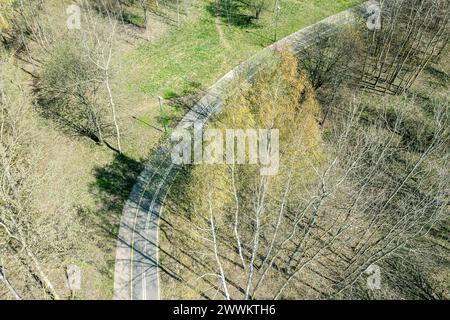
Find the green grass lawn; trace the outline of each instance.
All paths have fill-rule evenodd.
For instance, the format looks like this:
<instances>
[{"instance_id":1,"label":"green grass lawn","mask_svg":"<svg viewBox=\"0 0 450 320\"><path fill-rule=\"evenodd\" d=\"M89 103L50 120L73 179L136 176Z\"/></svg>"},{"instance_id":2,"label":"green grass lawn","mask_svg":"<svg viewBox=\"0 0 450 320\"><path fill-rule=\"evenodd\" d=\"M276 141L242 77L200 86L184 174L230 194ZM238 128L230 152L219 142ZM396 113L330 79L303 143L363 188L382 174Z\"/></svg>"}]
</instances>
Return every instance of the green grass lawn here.
<instances>
[{"instance_id":1,"label":"green grass lawn","mask_svg":"<svg viewBox=\"0 0 450 320\"><path fill-rule=\"evenodd\" d=\"M263 48L274 42L274 16L271 9L264 12L260 19L246 26L234 25L227 25L226 17L215 17L208 8L213 1L208 0L194 1L196 15L192 18L184 18L179 28L173 26L169 35L156 42L142 45L127 55L125 64L126 76L129 81L129 90L131 94L142 93L151 97L162 95L168 91L174 92L181 95L186 91L199 87L204 88L210 85L233 67ZM281 9L278 26L278 39L329 16L362 2L361 0L283 0L281 4Z\"/></svg>"},{"instance_id":2,"label":"green grass lawn","mask_svg":"<svg viewBox=\"0 0 450 320\"><path fill-rule=\"evenodd\" d=\"M175 124L162 122L157 95L168 99L209 86L236 65L274 41L273 16L271 12L265 11L259 21L249 26L227 25L227 21L210 13L207 8L215 0L183 0L187 14L182 16L180 28L175 25L173 9L163 8L166 2L162 1L161 10L168 10L163 14L171 17L171 22L163 26L159 40L136 45L134 39L122 34L116 48L113 79L114 95L118 108L124 156L118 156L108 148L100 147L86 139L73 139L62 132L49 121L37 117L38 146L42 147L43 163L51 168L51 172L42 183L42 194L38 198L41 212L59 212L63 209L76 210L89 229L78 237L86 252L75 263L83 269L83 291L77 294L77 298L96 299L110 299L112 295L116 240L115 235L121 215L122 208L145 160L160 144L165 135L163 127ZM352 6L362 0L281 0L282 6L278 34L280 38L330 15ZM65 38L65 28L57 27L65 24L65 10L70 1L53 0L46 9L43 21L48 21L57 37ZM164 102L164 115L178 120L187 110L175 108ZM143 19L139 10L130 13L129 21L137 25L143 25ZM39 57L40 50L31 44L31 51ZM108 136L107 141L114 144L114 137ZM59 207L64 202L64 208Z\"/></svg>"}]
</instances>

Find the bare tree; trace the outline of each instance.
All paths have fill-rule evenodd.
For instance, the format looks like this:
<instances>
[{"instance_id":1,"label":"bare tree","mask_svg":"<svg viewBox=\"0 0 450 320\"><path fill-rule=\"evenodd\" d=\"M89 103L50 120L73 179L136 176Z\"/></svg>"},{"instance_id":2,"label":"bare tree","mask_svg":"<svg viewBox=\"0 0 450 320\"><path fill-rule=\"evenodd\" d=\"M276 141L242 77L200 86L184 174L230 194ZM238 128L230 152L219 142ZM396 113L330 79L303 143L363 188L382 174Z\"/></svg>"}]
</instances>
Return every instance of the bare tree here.
<instances>
[{"instance_id":1,"label":"bare tree","mask_svg":"<svg viewBox=\"0 0 450 320\"><path fill-rule=\"evenodd\" d=\"M100 92L102 75L99 69L88 60L77 45L77 38L70 41L65 41L54 47L51 54L47 57L35 86L35 92L39 109L45 117L53 120L60 125L61 129L71 134L75 134L87 137L100 144L104 144L104 131L106 126L104 107L100 100Z\"/></svg>"},{"instance_id":2,"label":"bare tree","mask_svg":"<svg viewBox=\"0 0 450 320\"><path fill-rule=\"evenodd\" d=\"M2 281L7 288L8 290L16 300L21 300L21 298L14 287L13 287L9 281L6 276L6 273L2 266L1 261L0 262L0 281Z\"/></svg>"},{"instance_id":3,"label":"bare tree","mask_svg":"<svg viewBox=\"0 0 450 320\"><path fill-rule=\"evenodd\" d=\"M394 1L380 1L382 25L382 30L368 31L367 37L370 44L363 70L361 81L362 86L369 89L386 93L400 94L409 89L422 72L428 63L441 54L448 42L449 6L448 0L418 0L410 1L396 0Z\"/></svg>"},{"instance_id":4,"label":"bare tree","mask_svg":"<svg viewBox=\"0 0 450 320\"><path fill-rule=\"evenodd\" d=\"M113 95L111 81L111 66L113 55L113 50L115 46L115 37L117 26L117 21L112 18L108 13L107 20L108 23L106 28L99 25L89 8L87 6L88 13L86 16L86 29L85 38L83 42L88 59L98 68L103 75L103 79L108 97L113 122L115 129L117 146L119 153L122 153L121 138L120 130L117 117L117 113L115 101Z\"/></svg>"},{"instance_id":5,"label":"bare tree","mask_svg":"<svg viewBox=\"0 0 450 320\"><path fill-rule=\"evenodd\" d=\"M33 192L40 177L36 176L30 179L30 175L33 170L35 155L30 154L27 149L29 141L22 121L26 116L28 103L25 99L26 95L22 92L21 101L13 100L2 75L2 81L0 85L0 183L0 224L1 254L7 253L7 258L11 257L25 268L32 279L53 299L59 299L60 296L55 289L35 251L36 247L29 235L33 224L34 214L31 202ZM18 297L17 293L5 276L6 269L2 259L2 279L14 296ZM2 70L7 65L2 61Z\"/></svg>"},{"instance_id":6,"label":"bare tree","mask_svg":"<svg viewBox=\"0 0 450 320\"><path fill-rule=\"evenodd\" d=\"M183 265L174 263L180 275L190 287L194 286L190 279L195 279L195 287L201 293L212 299L220 292L224 298L241 299L330 298L360 297L369 290L362 285L366 271L372 264L381 264L394 255L399 256L417 246L433 227L445 220L448 214L449 184L450 176L445 171L448 166L449 109L446 103L434 103L433 133L423 145L406 143L403 137L407 135L407 120L414 101L404 96L403 104L395 107L387 100L376 116L369 121L364 118L365 101L355 97L345 113L336 114L327 127L328 133L324 142L327 156L323 156L315 143L304 144L314 138L315 117L310 123L308 98L298 100L301 94L291 96L295 112L287 111L286 97L299 89L288 75L289 68L272 72L268 69L269 78L260 75L241 98L234 96L216 123L220 129L242 124L240 117L253 122L245 101L251 101L249 109L260 114L258 119L267 125L274 123L284 130L280 136L293 138L281 142L284 147L280 160L281 166L278 176L268 177L260 176L258 169L251 166L222 165L194 168L187 187L188 208L175 206L176 218L169 214L165 216L177 229L170 236L171 243L177 248L176 257ZM282 91L286 84L291 83L293 91ZM284 115L281 122L277 122L277 111ZM177 203L185 202L177 191ZM207 227L215 226L213 238ZM276 101L276 108L270 109L271 101ZM302 89L303 95L308 97L308 89ZM220 279L219 284L212 281L212 277ZM271 85L262 80L271 78Z\"/></svg>"}]
</instances>

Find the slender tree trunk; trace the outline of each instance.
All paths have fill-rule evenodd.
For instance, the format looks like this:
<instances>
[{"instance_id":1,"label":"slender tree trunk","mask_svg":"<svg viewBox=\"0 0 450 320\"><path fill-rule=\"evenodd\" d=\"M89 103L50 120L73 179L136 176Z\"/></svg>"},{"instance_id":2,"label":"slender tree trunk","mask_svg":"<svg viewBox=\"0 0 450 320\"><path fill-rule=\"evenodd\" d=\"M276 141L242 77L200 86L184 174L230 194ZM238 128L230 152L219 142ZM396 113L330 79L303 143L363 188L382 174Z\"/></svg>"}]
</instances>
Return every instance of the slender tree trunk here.
<instances>
[{"instance_id":1,"label":"slender tree trunk","mask_svg":"<svg viewBox=\"0 0 450 320\"><path fill-rule=\"evenodd\" d=\"M3 272L1 265L0 268L0 281L2 281L6 287L13 297L17 300L23 300L14 288L10 283L7 278L4 271Z\"/></svg>"},{"instance_id":2,"label":"slender tree trunk","mask_svg":"<svg viewBox=\"0 0 450 320\"><path fill-rule=\"evenodd\" d=\"M225 273L219 256L219 251L217 241L216 231L214 221L213 211L213 207L211 199L211 190L209 190L208 198L208 202L210 214L210 218L211 234L213 239L214 251L214 256L217 264L219 268L220 276L222 283L223 289L224 287L225 298L230 301L230 295L228 289Z\"/></svg>"},{"instance_id":3,"label":"slender tree trunk","mask_svg":"<svg viewBox=\"0 0 450 320\"><path fill-rule=\"evenodd\" d=\"M115 128L116 134L116 139L118 148L120 155L122 152L121 141L121 137L120 130L117 119L115 102L114 102L111 88L110 83L110 79L108 70L106 70L105 76L105 80L109 98L109 100L111 108L112 116Z\"/></svg>"},{"instance_id":4,"label":"slender tree trunk","mask_svg":"<svg viewBox=\"0 0 450 320\"><path fill-rule=\"evenodd\" d=\"M232 176L232 180L233 190L235 201L236 208L235 211L235 219L233 228L235 235L236 238L239 255L242 263L243 269L246 269L245 259L244 259L241 240L238 229L239 223L239 200L237 192L236 183L235 166L233 163L231 168L232 172L231 174Z\"/></svg>"},{"instance_id":5,"label":"slender tree trunk","mask_svg":"<svg viewBox=\"0 0 450 320\"><path fill-rule=\"evenodd\" d=\"M43 271L39 262L32 252L27 248L26 247L26 252L32 261L38 274L40 279L44 285L47 291L49 292L53 299L58 300L61 298L54 288L52 284L48 278Z\"/></svg>"}]
</instances>

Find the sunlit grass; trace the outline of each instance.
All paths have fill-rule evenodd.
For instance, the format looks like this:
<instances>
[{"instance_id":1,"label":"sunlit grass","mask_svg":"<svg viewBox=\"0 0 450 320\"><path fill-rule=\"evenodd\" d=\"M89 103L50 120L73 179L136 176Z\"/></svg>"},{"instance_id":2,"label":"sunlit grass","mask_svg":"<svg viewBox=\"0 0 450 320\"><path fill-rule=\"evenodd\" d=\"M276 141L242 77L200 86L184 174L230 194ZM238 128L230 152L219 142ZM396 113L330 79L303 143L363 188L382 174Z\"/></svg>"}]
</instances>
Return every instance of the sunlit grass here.
<instances>
[{"instance_id":1,"label":"sunlit grass","mask_svg":"<svg viewBox=\"0 0 450 320\"><path fill-rule=\"evenodd\" d=\"M226 19L214 17L208 10L211 1L201 1L198 5L198 15L193 19L184 22L180 28L174 27L170 34L155 43L147 44L141 46L127 56L127 67L130 93L135 93L139 92L151 96L161 95L168 90L179 94L194 87L207 87L230 69L262 48L274 42L275 32L272 5L265 11L259 21L254 21L250 26L228 25ZM362 2L361 0L309 0L305 1L291 0L284 0L282 4L277 31L278 39L331 15ZM220 35L219 27L223 36Z\"/></svg>"}]
</instances>

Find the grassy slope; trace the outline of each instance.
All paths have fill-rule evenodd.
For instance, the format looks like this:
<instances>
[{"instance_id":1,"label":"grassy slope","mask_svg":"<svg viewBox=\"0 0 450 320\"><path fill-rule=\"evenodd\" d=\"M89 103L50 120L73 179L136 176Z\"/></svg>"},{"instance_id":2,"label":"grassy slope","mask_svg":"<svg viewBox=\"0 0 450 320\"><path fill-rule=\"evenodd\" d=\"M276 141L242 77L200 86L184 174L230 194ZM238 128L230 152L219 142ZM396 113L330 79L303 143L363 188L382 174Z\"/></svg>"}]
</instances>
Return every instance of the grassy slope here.
<instances>
[{"instance_id":1,"label":"grassy slope","mask_svg":"<svg viewBox=\"0 0 450 320\"><path fill-rule=\"evenodd\" d=\"M122 63L123 67L119 78L128 80L127 87L123 88L123 96L127 98L123 112L141 119L151 120L151 125L161 128L155 119L158 114L157 96L163 96L169 92L181 95L187 92L206 88L236 65L248 58L262 48L272 43L274 39L273 13L266 10L260 20L249 26L227 25L226 19L213 16L207 7L214 1L206 0L196 0L191 5L187 16L183 16L181 27L172 26L169 32L166 36L155 42L144 44L126 54ZM278 39L331 15L363 2L359 0L338 0L334 1L320 0L283 0L280 14L278 32ZM144 134L147 140L157 140L159 133L154 131L149 137L149 130L141 127L130 133L130 139L139 145L139 148L132 148L132 154L141 154L142 147L147 150L145 141L141 141Z\"/></svg>"},{"instance_id":2,"label":"grassy slope","mask_svg":"<svg viewBox=\"0 0 450 320\"><path fill-rule=\"evenodd\" d=\"M198 85L207 86L238 63L244 60L262 48L272 43L274 38L273 16L271 12L267 12L253 25L246 27L233 25L227 26L225 19L216 19L207 9L210 1L197 1L195 5L198 13L194 18L184 22L180 28L172 31L168 36L155 43L142 46L128 56L128 63L126 67L130 81L128 89L132 92L142 92L149 95L158 95L169 89L179 94ZM304 1L292 0L284 0L282 6L279 20L278 39L335 13L361 2L360 0L339 0L335 1L315 0ZM219 27L222 31L224 37L220 36Z\"/></svg>"},{"instance_id":3,"label":"grassy slope","mask_svg":"<svg viewBox=\"0 0 450 320\"><path fill-rule=\"evenodd\" d=\"M112 287L117 226L123 205L141 167L138 161L148 156L152 149L158 146L162 133L156 118L159 112L156 96L171 90L181 95L187 89L207 87L234 66L273 41L272 13L265 12L256 26L243 27L233 26L229 27L222 20L211 15L207 9L210 0L194 0L189 2L188 14L183 17L180 28L173 27L173 22L165 27L165 35L157 41L142 44L138 47L121 40L116 49L115 61L120 67L115 78L114 88L115 98L120 108L120 121L123 134L123 145L126 156L119 157L106 147L99 147L85 139L74 139L63 134L48 121L38 118L41 145L46 156L42 163L51 173L42 189L40 204L42 210L54 210L60 203L64 203L68 210L76 210L90 228L86 234L80 234L80 242L85 242L86 253L80 261L69 261L83 268L83 287L75 298L100 299L112 298ZM284 0L280 19L279 38L362 1L358 0ZM50 21L58 26L58 31L64 36L65 11L67 2L49 1L55 5L49 8ZM146 125L136 121L132 117L140 118L150 125ZM54 272L60 276L60 270Z\"/></svg>"},{"instance_id":4,"label":"grassy slope","mask_svg":"<svg viewBox=\"0 0 450 320\"><path fill-rule=\"evenodd\" d=\"M450 85L450 55L445 53L438 64L431 63L423 72L409 92L412 103L409 107L411 111L406 114L407 123L411 123L411 129L417 128L418 137L420 137L421 131L425 125L432 125L433 110L430 109L430 100L448 105L450 95L448 89ZM429 264L429 271L421 269L424 261L416 260L412 261L426 276L427 281L433 285L434 290L442 295L446 300L450 293L450 257L447 253L450 249L450 240L448 236L450 228L450 218L445 221L436 225L422 241L417 243L418 251L422 250L427 253L425 259ZM192 281L188 272L179 264L173 262L172 257L173 251L180 250L189 251L189 248L175 248L172 243L174 235L171 230L173 223L170 219L171 210L165 210L166 218L169 222L164 221L160 230L164 230L160 239L162 249L160 254L161 264L179 276L183 277L185 282L176 280L166 273L161 272L161 289L163 298L172 299L197 299L201 298L195 290L196 282ZM381 112L386 105L397 106L403 98L396 96L384 96L365 91L353 91L346 99L353 99L353 93L365 103L366 110ZM394 287L390 287L391 284L386 284L387 290L372 293L371 299L411 299L424 296L413 296L408 290L400 291ZM398 279L415 274L411 270L406 269L408 273L399 273ZM417 156L417 154L409 152L405 147L405 154ZM392 297L381 294L391 293ZM419 253L417 257L424 258ZM177 197L176 201L180 201Z\"/></svg>"},{"instance_id":5,"label":"grassy slope","mask_svg":"<svg viewBox=\"0 0 450 320\"><path fill-rule=\"evenodd\" d=\"M130 124L125 126L126 134L124 138L128 154L135 158L147 155L150 150L157 146L162 133L151 127L135 121L129 122L130 115L160 129L161 125L157 120L159 110L157 96L164 96L173 93L180 95L208 87L235 66L274 41L273 17L271 12L265 12L256 25L244 27L234 25L228 26L226 20L212 15L207 9L211 1L200 0L193 2L187 19L184 15L180 29L173 26L167 35L156 41L143 44L136 48L125 53L119 79L128 79L120 84L122 99L122 121ZM334 1L324 0L283 0L277 39L281 38L331 15L363 2L359 0L338 0Z\"/></svg>"}]
</instances>

